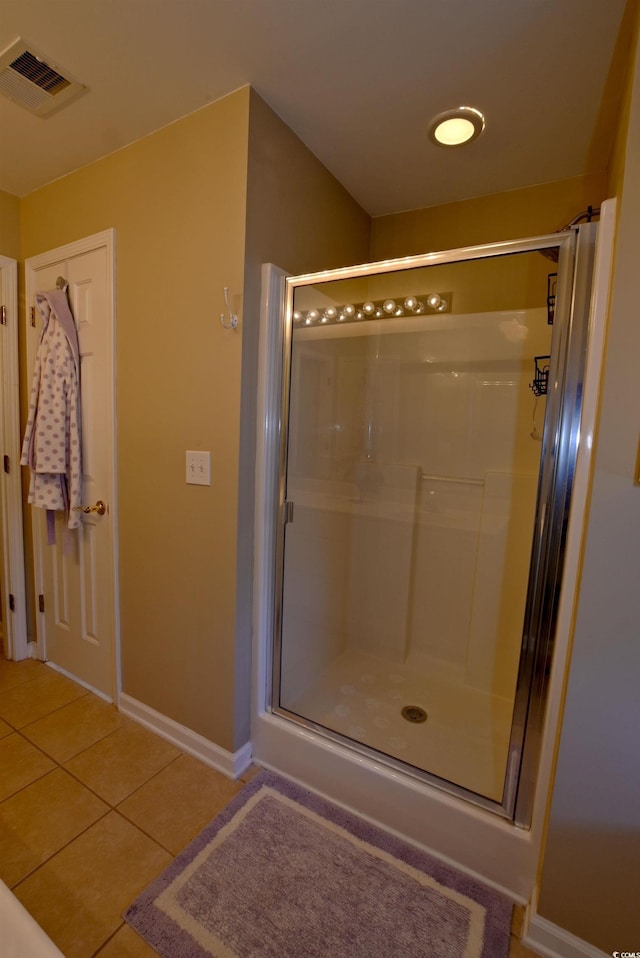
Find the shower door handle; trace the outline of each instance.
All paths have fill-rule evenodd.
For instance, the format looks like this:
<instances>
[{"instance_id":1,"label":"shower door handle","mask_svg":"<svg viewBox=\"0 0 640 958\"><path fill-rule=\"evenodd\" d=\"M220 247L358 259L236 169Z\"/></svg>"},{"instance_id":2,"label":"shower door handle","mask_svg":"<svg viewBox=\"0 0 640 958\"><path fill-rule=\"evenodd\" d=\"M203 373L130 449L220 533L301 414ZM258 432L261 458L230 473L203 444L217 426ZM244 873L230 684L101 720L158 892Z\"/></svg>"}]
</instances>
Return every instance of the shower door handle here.
<instances>
[{"instance_id":1,"label":"shower door handle","mask_svg":"<svg viewBox=\"0 0 640 958\"><path fill-rule=\"evenodd\" d=\"M285 500L284 505L284 523L285 525L293 522L294 514L294 502L290 500Z\"/></svg>"}]
</instances>

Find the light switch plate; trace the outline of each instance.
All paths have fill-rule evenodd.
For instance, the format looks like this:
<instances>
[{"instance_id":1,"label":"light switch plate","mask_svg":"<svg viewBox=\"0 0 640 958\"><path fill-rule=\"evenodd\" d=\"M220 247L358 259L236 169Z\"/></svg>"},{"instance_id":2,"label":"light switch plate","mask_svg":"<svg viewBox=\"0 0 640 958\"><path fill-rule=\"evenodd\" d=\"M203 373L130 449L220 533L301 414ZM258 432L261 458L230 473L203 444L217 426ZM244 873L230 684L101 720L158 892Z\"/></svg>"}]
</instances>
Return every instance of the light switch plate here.
<instances>
[{"instance_id":1,"label":"light switch plate","mask_svg":"<svg viewBox=\"0 0 640 958\"><path fill-rule=\"evenodd\" d=\"M209 451L192 451L186 450L186 483L211 486L211 455Z\"/></svg>"}]
</instances>

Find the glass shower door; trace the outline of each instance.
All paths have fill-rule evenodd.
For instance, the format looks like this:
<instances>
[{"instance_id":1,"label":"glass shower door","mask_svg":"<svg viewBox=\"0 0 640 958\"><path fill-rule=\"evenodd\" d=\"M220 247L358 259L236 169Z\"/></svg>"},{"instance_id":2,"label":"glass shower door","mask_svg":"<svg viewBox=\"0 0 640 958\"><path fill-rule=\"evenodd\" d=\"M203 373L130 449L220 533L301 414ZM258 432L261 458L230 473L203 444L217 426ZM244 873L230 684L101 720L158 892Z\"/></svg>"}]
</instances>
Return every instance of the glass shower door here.
<instances>
[{"instance_id":1,"label":"glass shower door","mask_svg":"<svg viewBox=\"0 0 640 958\"><path fill-rule=\"evenodd\" d=\"M519 682L523 677L523 653L543 447L548 383L554 341L548 298L559 266L537 250L382 271L293 285L287 353L288 424L285 447L283 556L273 701L275 711L415 775L448 784L490 803L502 804L514 742L514 718Z\"/></svg>"}]
</instances>

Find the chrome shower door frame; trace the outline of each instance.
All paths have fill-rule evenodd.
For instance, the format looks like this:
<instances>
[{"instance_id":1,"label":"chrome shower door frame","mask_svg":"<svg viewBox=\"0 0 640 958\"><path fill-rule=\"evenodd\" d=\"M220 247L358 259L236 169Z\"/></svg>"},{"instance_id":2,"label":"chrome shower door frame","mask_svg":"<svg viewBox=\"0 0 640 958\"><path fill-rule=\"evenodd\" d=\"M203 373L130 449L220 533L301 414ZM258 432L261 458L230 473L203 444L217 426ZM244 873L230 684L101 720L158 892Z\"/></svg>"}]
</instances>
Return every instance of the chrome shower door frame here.
<instances>
[{"instance_id":1,"label":"chrome shower door frame","mask_svg":"<svg viewBox=\"0 0 640 958\"><path fill-rule=\"evenodd\" d=\"M490 811L526 829L531 822L536 771L538 763L560 591L569 507L579 443L582 391L587 341L590 295L597 224L589 224L576 229L519 240L449 250L297 276L286 277L282 338L281 410L275 430L279 441L277 501L273 503L276 538L270 687L266 691L266 707L276 715L316 733L333 742ZM280 663L282 647L286 489L294 292L300 287L377 274L544 250L558 248L558 281L551 349L551 360L528 589L505 786L501 802L493 801L427 772L423 772L344 737L280 706Z\"/></svg>"}]
</instances>

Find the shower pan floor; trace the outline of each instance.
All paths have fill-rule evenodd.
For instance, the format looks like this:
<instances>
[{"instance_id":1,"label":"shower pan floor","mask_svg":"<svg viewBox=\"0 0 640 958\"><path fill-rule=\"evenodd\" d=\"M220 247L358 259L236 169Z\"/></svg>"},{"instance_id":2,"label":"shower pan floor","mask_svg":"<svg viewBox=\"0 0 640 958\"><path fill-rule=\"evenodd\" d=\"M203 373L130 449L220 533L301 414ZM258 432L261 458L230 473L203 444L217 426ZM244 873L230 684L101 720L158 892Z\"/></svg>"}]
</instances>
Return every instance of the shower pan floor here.
<instances>
[{"instance_id":1,"label":"shower pan floor","mask_svg":"<svg viewBox=\"0 0 640 958\"><path fill-rule=\"evenodd\" d=\"M461 670L418 656L400 664L357 650L344 652L331 663L317 680L292 702L281 702L286 709L359 743L495 801L502 800L509 748L513 702L465 685ZM427 712L427 721L413 724L401 715L404 706L417 706Z\"/></svg>"}]
</instances>

